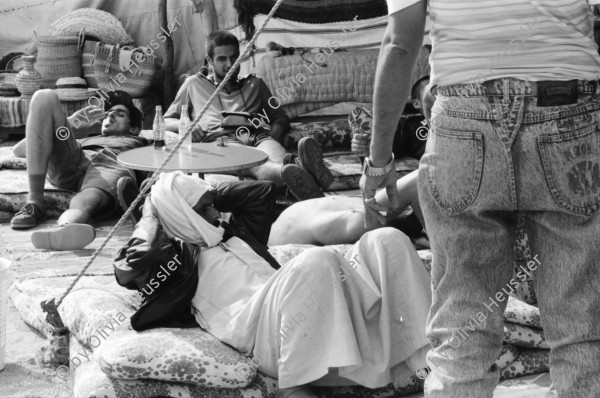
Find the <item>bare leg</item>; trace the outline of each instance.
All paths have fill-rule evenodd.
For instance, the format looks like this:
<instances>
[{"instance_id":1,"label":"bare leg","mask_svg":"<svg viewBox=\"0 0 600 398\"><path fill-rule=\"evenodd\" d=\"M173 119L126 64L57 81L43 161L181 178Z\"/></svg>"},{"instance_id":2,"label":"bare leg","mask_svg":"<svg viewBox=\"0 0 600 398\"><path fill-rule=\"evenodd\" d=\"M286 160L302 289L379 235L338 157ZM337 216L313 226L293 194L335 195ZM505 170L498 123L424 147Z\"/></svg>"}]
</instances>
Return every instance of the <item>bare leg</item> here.
<instances>
[{"instance_id":1,"label":"bare leg","mask_svg":"<svg viewBox=\"0 0 600 398\"><path fill-rule=\"evenodd\" d=\"M113 205L113 200L111 196L103 190L96 188L87 188L76 194L71 200L69 209L64 212L60 217L57 223L58 225L62 225L76 223L87 223L93 214L99 210Z\"/></svg>"},{"instance_id":2,"label":"bare leg","mask_svg":"<svg viewBox=\"0 0 600 398\"><path fill-rule=\"evenodd\" d=\"M47 173L49 157L53 149L53 136L57 128L66 124L66 118L62 109L57 94L52 90L39 90L33 95L30 105L26 128L26 148L27 170L29 178L30 186L29 196L27 202L34 203L43 208L44 204L43 197L43 182Z\"/></svg>"},{"instance_id":3,"label":"bare leg","mask_svg":"<svg viewBox=\"0 0 600 398\"><path fill-rule=\"evenodd\" d=\"M260 180L268 180L274 182L278 188L283 185L283 181L281 177L281 170L283 163L283 159L286 151L281 144L273 140L268 140L260 143L257 148L266 152L269 156L268 161L260 166L257 166L246 171L247 175Z\"/></svg>"}]
</instances>

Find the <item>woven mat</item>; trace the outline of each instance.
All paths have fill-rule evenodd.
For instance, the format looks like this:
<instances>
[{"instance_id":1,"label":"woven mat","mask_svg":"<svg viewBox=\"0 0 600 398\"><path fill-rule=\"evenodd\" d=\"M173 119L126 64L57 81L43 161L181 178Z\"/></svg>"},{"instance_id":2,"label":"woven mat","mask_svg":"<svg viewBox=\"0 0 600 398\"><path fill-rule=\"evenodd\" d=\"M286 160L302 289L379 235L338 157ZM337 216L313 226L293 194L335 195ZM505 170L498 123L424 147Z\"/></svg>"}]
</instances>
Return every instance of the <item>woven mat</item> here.
<instances>
[{"instance_id":1,"label":"woven mat","mask_svg":"<svg viewBox=\"0 0 600 398\"><path fill-rule=\"evenodd\" d=\"M56 220L48 220L36 227L29 230L21 231L12 230L9 223L0 223L0 245L4 246L5 256L12 261L12 271L16 280L30 279L44 277L73 276L77 274L92 254L100 245L117 220L111 219L101 221L94 224L96 231L96 239L84 249L73 251L53 251L39 250L33 247L30 237L32 232L56 226ZM119 229L105 248L99 255L85 275L113 275L112 261L118 249L124 245L131 235L133 228L131 222L127 221L125 225Z\"/></svg>"}]
</instances>

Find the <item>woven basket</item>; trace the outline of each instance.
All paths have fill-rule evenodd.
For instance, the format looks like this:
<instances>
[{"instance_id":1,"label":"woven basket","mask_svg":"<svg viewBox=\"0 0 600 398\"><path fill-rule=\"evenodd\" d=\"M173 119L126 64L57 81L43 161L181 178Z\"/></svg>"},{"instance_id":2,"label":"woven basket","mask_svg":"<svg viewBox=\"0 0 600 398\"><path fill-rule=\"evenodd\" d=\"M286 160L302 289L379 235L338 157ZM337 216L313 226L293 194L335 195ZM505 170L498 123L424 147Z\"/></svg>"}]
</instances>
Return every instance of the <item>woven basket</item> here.
<instances>
[{"instance_id":1,"label":"woven basket","mask_svg":"<svg viewBox=\"0 0 600 398\"><path fill-rule=\"evenodd\" d=\"M119 46L114 46L101 43L97 43L95 49L93 64L94 68L94 74L98 87L107 92L116 90L120 90L124 91L134 98L142 97L150 88L155 71L155 56L146 54L139 48L119 48ZM120 60L123 59L123 53L131 54L131 60L136 64L120 65Z\"/></svg>"},{"instance_id":2,"label":"woven basket","mask_svg":"<svg viewBox=\"0 0 600 398\"><path fill-rule=\"evenodd\" d=\"M96 49L96 45L100 42L96 41L86 40L83 47L82 56L82 68L83 76L89 88L98 88L98 84L95 75L94 61L94 57Z\"/></svg>"},{"instance_id":3,"label":"woven basket","mask_svg":"<svg viewBox=\"0 0 600 398\"><path fill-rule=\"evenodd\" d=\"M90 8L80 8L66 14L52 23L50 30L50 36L78 36L81 34L93 37L99 41L109 44L122 44L120 45L131 44L134 42L130 35L126 32L121 23L116 17L107 12Z\"/></svg>"},{"instance_id":4,"label":"woven basket","mask_svg":"<svg viewBox=\"0 0 600 398\"><path fill-rule=\"evenodd\" d=\"M54 88L57 79L64 77L81 77L81 53L78 44L78 36L59 36L55 37L49 36L39 36L37 40L38 42L38 51L36 68L42 76L42 88Z\"/></svg>"}]
</instances>

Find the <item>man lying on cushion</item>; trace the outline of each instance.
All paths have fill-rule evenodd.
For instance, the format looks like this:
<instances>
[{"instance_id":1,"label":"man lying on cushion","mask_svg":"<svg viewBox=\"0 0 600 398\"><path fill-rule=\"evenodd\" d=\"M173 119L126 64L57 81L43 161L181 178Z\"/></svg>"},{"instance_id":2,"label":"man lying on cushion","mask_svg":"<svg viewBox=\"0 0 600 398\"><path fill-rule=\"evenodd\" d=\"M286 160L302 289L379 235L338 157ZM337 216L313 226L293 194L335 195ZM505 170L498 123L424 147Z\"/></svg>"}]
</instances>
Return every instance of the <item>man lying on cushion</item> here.
<instances>
[{"instance_id":1,"label":"man lying on cushion","mask_svg":"<svg viewBox=\"0 0 600 398\"><path fill-rule=\"evenodd\" d=\"M284 210L273 224L268 244L273 245L296 244L330 245L343 244L352 244L358 241L363 234L383 226L393 227L400 230L414 240L418 247L428 248L428 241L423 231L423 218L418 200L417 183L418 170L416 170L397 180L399 205L398 209L404 210L410 205L413 212L398 214L397 212L381 215L382 222L376 226L366 227L364 221L364 206L362 196L352 196L336 195L296 202ZM376 195L377 202L384 206L389 206L386 190L380 190Z\"/></svg>"},{"instance_id":2,"label":"man lying on cushion","mask_svg":"<svg viewBox=\"0 0 600 398\"><path fill-rule=\"evenodd\" d=\"M225 343L254 358L262 373L279 379L282 397L316 397L307 385L314 384L331 386L357 384L372 388L382 387L426 366L424 356L430 346L423 332L431 295L428 275L408 238L397 230L385 228L367 234L343 257L329 248L314 248L305 251L281 268L269 254L266 246L273 214L275 196L273 183L263 181L245 181L222 184L215 189L200 179L177 173L162 174L144 205L143 215L127 245L121 249L115 261L115 275L120 285L140 291L145 300L131 319L133 328L139 330L162 326L200 326ZM232 212L230 222L219 222L220 211Z\"/></svg>"},{"instance_id":3,"label":"man lying on cushion","mask_svg":"<svg viewBox=\"0 0 600 398\"><path fill-rule=\"evenodd\" d=\"M377 226L366 227L364 220L364 204L361 197L329 196L294 203L282 212L273 225L269 245L296 244L310 244L325 245L354 243L365 233L381 226L393 226L403 231L416 241L420 247L429 247L428 241L422 232L424 223L417 192L417 171L414 171L396 181L398 193L398 209L402 210L410 205L413 211L409 216L394 214L381 216ZM400 144L399 153L418 158L423 154L428 132L424 125L416 130L411 130L412 137L408 136L407 129L400 129L397 135ZM412 106L422 114L428 123L430 118L433 99L428 89L429 76L425 76L414 84L411 92ZM352 151L368 155L371 136L370 134L357 133L353 136ZM376 201L384 208L390 207L386 191L382 190L376 194Z\"/></svg>"},{"instance_id":4,"label":"man lying on cushion","mask_svg":"<svg viewBox=\"0 0 600 398\"><path fill-rule=\"evenodd\" d=\"M99 214L109 214L118 207L117 182L121 179L135 186L135 172L118 163L116 157L120 152L147 145L149 141L138 136L142 122L142 113L134 105L130 96L122 91L110 92L104 104L104 109L93 105L84 108L67 118L63 112L58 96L53 90L39 90L32 96L26 128L26 138L17 144L13 150L16 156L26 157L29 183L29 192L26 203L12 219L11 224L12 229L31 229L44 220L44 184L46 179L59 188L78 192L70 201L69 208L57 219L61 228L34 232L31 236L33 245L38 249L71 250L83 248L95 239L95 230L88 222L92 216ZM73 130L86 128L101 123L101 135L80 139L75 138Z\"/></svg>"}]
</instances>

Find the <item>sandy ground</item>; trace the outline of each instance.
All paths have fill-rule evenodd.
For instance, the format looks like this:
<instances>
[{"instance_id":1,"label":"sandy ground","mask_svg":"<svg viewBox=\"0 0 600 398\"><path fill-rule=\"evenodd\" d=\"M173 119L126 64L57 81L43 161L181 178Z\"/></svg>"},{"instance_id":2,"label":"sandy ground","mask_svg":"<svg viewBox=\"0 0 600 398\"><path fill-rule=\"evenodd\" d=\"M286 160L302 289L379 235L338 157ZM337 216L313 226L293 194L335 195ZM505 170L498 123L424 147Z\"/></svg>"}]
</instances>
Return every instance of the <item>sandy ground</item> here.
<instances>
[{"instance_id":1,"label":"sandy ground","mask_svg":"<svg viewBox=\"0 0 600 398\"><path fill-rule=\"evenodd\" d=\"M6 367L0 373L0 398L62 398L73 397L71 379L63 380L58 376L64 376L51 368L38 365L36 359L37 352L47 343L45 337L25 323L20 317L12 302L8 299L7 338L5 356Z\"/></svg>"}]
</instances>

